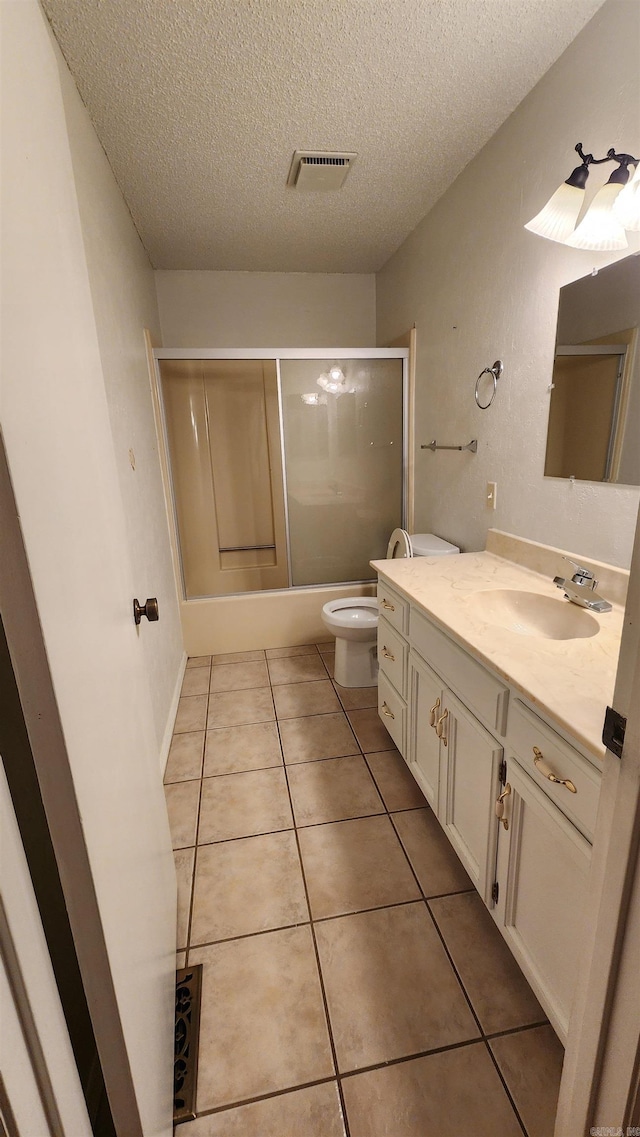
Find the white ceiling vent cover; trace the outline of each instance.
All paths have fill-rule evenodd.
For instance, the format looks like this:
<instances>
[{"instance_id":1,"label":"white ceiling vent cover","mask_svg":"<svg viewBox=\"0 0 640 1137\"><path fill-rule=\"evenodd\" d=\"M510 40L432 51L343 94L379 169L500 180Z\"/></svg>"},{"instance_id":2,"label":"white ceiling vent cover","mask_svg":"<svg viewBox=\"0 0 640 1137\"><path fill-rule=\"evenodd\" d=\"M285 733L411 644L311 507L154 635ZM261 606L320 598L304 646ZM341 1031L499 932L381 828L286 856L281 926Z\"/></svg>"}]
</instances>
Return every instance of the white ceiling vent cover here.
<instances>
[{"instance_id":1,"label":"white ceiling vent cover","mask_svg":"<svg viewBox=\"0 0 640 1137\"><path fill-rule=\"evenodd\" d=\"M340 189L357 157L357 153L349 152L334 153L296 150L294 153L286 185L301 191L327 191Z\"/></svg>"}]
</instances>

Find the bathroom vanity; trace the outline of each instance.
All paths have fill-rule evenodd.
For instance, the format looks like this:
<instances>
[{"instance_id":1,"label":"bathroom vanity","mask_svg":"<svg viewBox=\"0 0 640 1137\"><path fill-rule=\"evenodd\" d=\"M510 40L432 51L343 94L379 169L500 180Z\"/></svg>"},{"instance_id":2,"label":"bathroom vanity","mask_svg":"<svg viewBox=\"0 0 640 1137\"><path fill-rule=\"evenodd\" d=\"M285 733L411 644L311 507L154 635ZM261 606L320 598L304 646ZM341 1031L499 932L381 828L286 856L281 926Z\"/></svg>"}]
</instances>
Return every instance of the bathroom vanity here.
<instances>
[{"instance_id":1,"label":"bathroom vanity","mask_svg":"<svg viewBox=\"0 0 640 1137\"><path fill-rule=\"evenodd\" d=\"M563 1042L566 1036L585 919L590 862L604 752L601 736L606 705L612 700L622 624L626 572L595 565L602 593L615 602L613 610L600 616L569 603L552 583L553 574L562 570L561 552L491 531L486 552L434 559L428 558L372 562L379 575L379 714ZM531 567L551 569L549 577Z\"/></svg>"}]
</instances>

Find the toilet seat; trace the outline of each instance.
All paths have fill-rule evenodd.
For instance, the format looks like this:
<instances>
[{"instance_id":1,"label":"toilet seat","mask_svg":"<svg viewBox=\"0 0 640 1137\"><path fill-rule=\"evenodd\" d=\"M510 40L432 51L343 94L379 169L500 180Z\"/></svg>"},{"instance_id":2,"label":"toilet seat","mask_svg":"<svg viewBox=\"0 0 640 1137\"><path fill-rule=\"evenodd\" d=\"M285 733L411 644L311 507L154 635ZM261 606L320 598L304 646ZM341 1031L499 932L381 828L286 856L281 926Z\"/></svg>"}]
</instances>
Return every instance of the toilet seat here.
<instances>
[{"instance_id":1,"label":"toilet seat","mask_svg":"<svg viewBox=\"0 0 640 1137\"><path fill-rule=\"evenodd\" d=\"M378 606L376 597L347 597L330 602L323 607L323 612L334 628L350 630L355 633L368 633L375 638L378 616Z\"/></svg>"},{"instance_id":2,"label":"toilet seat","mask_svg":"<svg viewBox=\"0 0 640 1137\"><path fill-rule=\"evenodd\" d=\"M407 531L397 527L392 533L388 543L386 559L395 559L408 558L413 556L413 552L410 537Z\"/></svg>"}]
</instances>

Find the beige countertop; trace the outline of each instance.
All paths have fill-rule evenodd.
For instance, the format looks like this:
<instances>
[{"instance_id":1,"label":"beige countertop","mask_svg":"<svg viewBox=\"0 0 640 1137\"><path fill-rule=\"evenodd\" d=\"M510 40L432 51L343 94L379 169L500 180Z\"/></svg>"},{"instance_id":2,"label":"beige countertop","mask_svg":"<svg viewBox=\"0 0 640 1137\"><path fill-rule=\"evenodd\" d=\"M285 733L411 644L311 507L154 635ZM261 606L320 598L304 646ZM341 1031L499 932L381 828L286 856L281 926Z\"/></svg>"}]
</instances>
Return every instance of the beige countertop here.
<instances>
[{"instance_id":1,"label":"beige countertop","mask_svg":"<svg viewBox=\"0 0 640 1137\"><path fill-rule=\"evenodd\" d=\"M490 551L432 558L421 557L370 562L380 577L406 595L410 601L472 654L498 674L581 744L595 758L601 762L605 752L601 739L606 706L612 702L624 612L622 605L615 604L612 611L604 614L590 613L600 625L600 632L588 638L558 640L523 634L486 622L481 615L481 606L473 598L477 593L488 590L513 589L542 594L562 604L569 603L550 578ZM598 591L609 599L603 588ZM560 563L555 571L563 572Z\"/></svg>"}]
</instances>

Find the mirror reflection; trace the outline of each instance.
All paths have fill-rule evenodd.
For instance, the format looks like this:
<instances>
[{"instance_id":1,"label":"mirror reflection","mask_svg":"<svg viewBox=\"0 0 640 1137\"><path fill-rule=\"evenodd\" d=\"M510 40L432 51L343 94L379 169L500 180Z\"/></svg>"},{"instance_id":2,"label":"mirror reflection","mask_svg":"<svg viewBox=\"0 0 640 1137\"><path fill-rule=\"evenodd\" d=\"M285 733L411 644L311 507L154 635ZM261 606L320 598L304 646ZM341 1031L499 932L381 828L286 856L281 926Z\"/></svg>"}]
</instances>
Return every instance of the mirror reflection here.
<instances>
[{"instance_id":1,"label":"mirror reflection","mask_svg":"<svg viewBox=\"0 0 640 1137\"><path fill-rule=\"evenodd\" d=\"M635 254L560 289L558 320L544 472L546 476L633 485L640 485L640 353L637 348L638 328L640 321L640 255Z\"/></svg>"}]
</instances>

